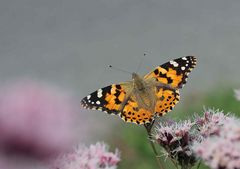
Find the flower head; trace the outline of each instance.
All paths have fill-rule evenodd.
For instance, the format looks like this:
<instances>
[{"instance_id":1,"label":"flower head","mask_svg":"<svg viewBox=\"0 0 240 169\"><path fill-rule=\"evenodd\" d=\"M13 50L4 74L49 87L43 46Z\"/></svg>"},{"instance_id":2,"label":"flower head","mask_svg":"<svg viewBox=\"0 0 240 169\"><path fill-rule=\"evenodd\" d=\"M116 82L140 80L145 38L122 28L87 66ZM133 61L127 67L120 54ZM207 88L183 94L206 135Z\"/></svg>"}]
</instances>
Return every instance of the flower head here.
<instances>
[{"instance_id":1,"label":"flower head","mask_svg":"<svg viewBox=\"0 0 240 169\"><path fill-rule=\"evenodd\" d=\"M203 137L205 138L212 135L218 135L220 131L220 127L225 123L226 119L228 119L228 115L227 117L223 112L219 111L215 111L211 109L205 111L203 117L198 117L200 116L195 117L195 123L198 127L198 129L200 132L199 134Z\"/></svg>"},{"instance_id":2,"label":"flower head","mask_svg":"<svg viewBox=\"0 0 240 169\"><path fill-rule=\"evenodd\" d=\"M226 116L223 112L215 111L210 109L204 112L203 116L195 116L193 120L187 120L179 122L172 122L170 123L166 122L157 126L156 130L155 139L157 143L161 145L166 151L169 157L173 159L178 162L178 164L184 168L191 168L195 164L198 159L195 152L196 149L192 148L201 143L206 144L210 143L204 143L204 141L213 136L219 136L225 133L225 137L230 137L231 135L232 140L240 139L240 135L232 134L226 130L232 130L236 123L229 122L232 117ZM198 152L202 152L201 148L209 149L210 152L213 147L209 148L210 145L206 146L199 147ZM231 126L226 125L227 123L231 123Z\"/></svg>"},{"instance_id":3,"label":"flower head","mask_svg":"<svg viewBox=\"0 0 240 169\"><path fill-rule=\"evenodd\" d=\"M240 167L240 121L234 118L235 117L229 117L224 123L221 127L219 134L211 137L209 137L204 140L200 143L196 143L193 147L193 149L197 155L205 161L211 168L216 169L239 169Z\"/></svg>"},{"instance_id":4,"label":"flower head","mask_svg":"<svg viewBox=\"0 0 240 169\"><path fill-rule=\"evenodd\" d=\"M109 149L107 145L103 143L98 143L94 145L92 145L89 147L84 146L80 146L76 147L73 151L61 156L52 164L51 169L116 169L118 164L120 160L119 153L116 149L115 153L109 152L108 148Z\"/></svg>"},{"instance_id":5,"label":"flower head","mask_svg":"<svg viewBox=\"0 0 240 169\"><path fill-rule=\"evenodd\" d=\"M195 138L195 136L191 131L193 124L190 120L188 120L181 122L178 123L176 122L159 124L157 128L156 129L155 139L157 143L161 145L166 151L169 156L177 161L179 165L184 166L193 166L196 161L191 149L190 150L190 146Z\"/></svg>"}]
</instances>

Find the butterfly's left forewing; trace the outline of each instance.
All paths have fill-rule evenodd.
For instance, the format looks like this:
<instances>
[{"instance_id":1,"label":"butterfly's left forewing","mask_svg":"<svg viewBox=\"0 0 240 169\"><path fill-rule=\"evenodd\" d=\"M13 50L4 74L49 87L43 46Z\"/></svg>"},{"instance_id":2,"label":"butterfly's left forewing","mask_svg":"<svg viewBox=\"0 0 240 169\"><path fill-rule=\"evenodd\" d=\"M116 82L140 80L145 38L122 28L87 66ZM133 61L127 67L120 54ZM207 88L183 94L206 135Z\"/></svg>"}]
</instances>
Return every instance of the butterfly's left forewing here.
<instances>
[{"instance_id":1,"label":"butterfly's left forewing","mask_svg":"<svg viewBox=\"0 0 240 169\"><path fill-rule=\"evenodd\" d=\"M81 100L81 105L85 108L90 109L103 111L108 113L109 114L119 114L122 108L122 105L124 101L126 98L127 91L125 87L124 88L125 84L115 84L99 89L96 91L87 96Z\"/></svg>"}]
</instances>

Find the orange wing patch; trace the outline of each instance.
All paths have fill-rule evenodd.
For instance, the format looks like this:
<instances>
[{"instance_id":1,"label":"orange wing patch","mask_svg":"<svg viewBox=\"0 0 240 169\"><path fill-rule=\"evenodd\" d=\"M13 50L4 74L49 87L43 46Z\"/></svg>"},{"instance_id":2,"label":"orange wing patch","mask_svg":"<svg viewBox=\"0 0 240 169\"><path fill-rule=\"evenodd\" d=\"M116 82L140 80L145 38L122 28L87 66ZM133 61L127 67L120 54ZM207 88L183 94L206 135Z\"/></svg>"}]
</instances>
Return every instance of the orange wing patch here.
<instances>
[{"instance_id":1,"label":"orange wing patch","mask_svg":"<svg viewBox=\"0 0 240 169\"><path fill-rule=\"evenodd\" d=\"M160 88L158 88L157 90L156 97L157 95L157 100L155 108L156 115L158 116L162 116L166 114L168 112L172 110L174 106L178 103L180 99L179 90L174 90L174 91L166 89Z\"/></svg>"},{"instance_id":2,"label":"orange wing patch","mask_svg":"<svg viewBox=\"0 0 240 169\"><path fill-rule=\"evenodd\" d=\"M128 122L134 122L132 123L142 124L149 123L151 122L153 117L153 113L148 110L144 109L145 108L140 108L136 100L132 97L127 101L127 102L123 109L121 114L119 114L122 119Z\"/></svg>"}]
</instances>

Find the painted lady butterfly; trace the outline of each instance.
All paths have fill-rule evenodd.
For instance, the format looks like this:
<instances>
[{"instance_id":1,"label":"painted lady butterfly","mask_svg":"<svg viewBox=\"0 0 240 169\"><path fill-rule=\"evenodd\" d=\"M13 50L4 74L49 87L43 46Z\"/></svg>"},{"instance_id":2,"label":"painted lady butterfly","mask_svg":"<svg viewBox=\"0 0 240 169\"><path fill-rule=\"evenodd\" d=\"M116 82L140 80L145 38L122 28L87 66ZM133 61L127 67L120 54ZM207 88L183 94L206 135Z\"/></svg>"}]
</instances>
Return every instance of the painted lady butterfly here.
<instances>
[{"instance_id":1,"label":"painted lady butterfly","mask_svg":"<svg viewBox=\"0 0 240 169\"><path fill-rule=\"evenodd\" d=\"M100 89L96 91L82 99L81 104L84 108L103 111L109 114L113 114L118 115L125 121L140 124L150 123L154 118L156 116L162 116L173 109L173 108L179 101L180 97L179 93L179 89L183 87L186 82L188 75L195 66L196 64L196 58L193 56L185 56L171 61L161 65L151 72L143 77L142 77L135 73L132 73L132 81L117 84L113 84L109 86Z\"/></svg>"}]
</instances>

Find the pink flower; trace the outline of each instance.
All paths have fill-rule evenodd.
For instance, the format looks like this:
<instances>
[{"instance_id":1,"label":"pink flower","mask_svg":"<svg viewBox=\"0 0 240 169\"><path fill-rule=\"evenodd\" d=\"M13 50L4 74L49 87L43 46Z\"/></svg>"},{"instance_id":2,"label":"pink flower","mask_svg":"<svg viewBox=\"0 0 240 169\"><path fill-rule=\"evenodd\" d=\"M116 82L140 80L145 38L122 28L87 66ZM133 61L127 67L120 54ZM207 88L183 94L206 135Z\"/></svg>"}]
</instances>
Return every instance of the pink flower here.
<instances>
[{"instance_id":1,"label":"pink flower","mask_svg":"<svg viewBox=\"0 0 240 169\"><path fill-rule=\"evenodd\" d=\"M168 156L174 160L179 165L183 168L191 168L196 162L200 157L207 164L214 169L240 169L240 120L225 114L222 112L209 109L204 113L202 117L196 115L192 121L188 120L181 122L176 122L160 124L156 129L155 139L157 143L161 145L166 151Z\"/></svg>"},{"instance_id":2,"label":"pink flower","mask_svg":"<svg viewBox=\"0 0 240 169\"><path fill-rule=\"evenodd\" d=\"M193 147L193 149L198 156L204 160L206 164L208 164L211 168L216 169L240 169L240 121L234 118L235 117L229 117L224 123L221 127L219 134L211 137L206 138L202 143L196 143Z\"/></svg>"},{"instance_id":3,"label":"pink flower","mask_svg":"<svg viewBox=\"0 0 240 169\"><path fill-rule=\"evenodd\" d=\"M168 156L178 162L176 163L184 168L190 168L197 162L197 158L195 153L193 149L193 144L197 144L201 142L212 136L219 136L222 131L224 130L223 127L227 128L224 132L229 135L232 135L226 130L232 130L230 126L228 128L226 124L231 118L231 117L224 115L223 112L215 111L210 109L204 113L202 117L196 115L193 120L187 120L180 122L172 122L170 123L166 122L157 126L156 129L155 139L157 143L161 145L166 151ZM235 134L231 139L240 139ZM210 150L212 148L209 148L209 152ZM201 152L201 150L198 151Z\"/></svg>"},{"instance_id":4,"label":"pink flower","mask_svg":"<svg viewBox=\"0 0 240 169\"><path fill-rule=\"evenodd\" d=\"M106 144L100 143L96 143L98 144L92 145L90 147L80 146L80 145L74 150L73 151L61 156L52 164L51 169L116 169L118 164L120 160L119 153L116 149L114 153L108 151L108 147Z\"/></svg>"},{"instance_id":5,"label":"pink flower","mask_svg":"<svg viewBox=\"0 0 240 169\"><path fill-rule=\"evenodd\" d=\"M74 141L73 126L73 121L76 111L69 96L58 89L48 85L27 80L11 84L0 89L0 151L9 154L17 154L44 158L58 153L68 148L68 146Z\"/></svg>"},{"instance_id":6,"label":"pink flower","mask_svg":"<svg viewBox=\"0 0 240 169\"><path fill-rule=\"evenodd\" d=\"M182 138L186 135L188 135L190 130L193 125L191 122L192 121L183 121L185 122L180 123L182 122L176 123L178 122L167 123L159 124L156 128L156 133L155 137L157 141L161 144L161 143L166 144L171 144L176 141Z\"/></svg>"},{"instance_id":7,"label":"pink flower","mask_svg":"<svg viewBox=\"0 0 240 169\"><path fill-rule=\"evenodd\" d=\"M195 122L197 126L198 124L198 129L200 132L199 134L205 138L212 135L218 135L220 131L220 128L225 122L228 118L228 116L224 115L224 113L219 111L215 111L210 109L205 112L203 117L194 117L196 118Z\"/></svg>"},{"instance_id":8,"label":"pink flower","mask_svg":"<svg viewBox=\"0 0 240 169\"><path fill-rule=\"evenodd\" d=\"M173 159L177 161L179 165L183 167L188 168L194 165L196 161L196 159L191 149L190 148L192 143L196 136L191 131L193 127L194 123L193 123L189 120L185 120L187 121L179 122L175 122L159 124L156 128L155 141L159 144L166 150L168 156Z\"/></svg>"}]
</instances>

